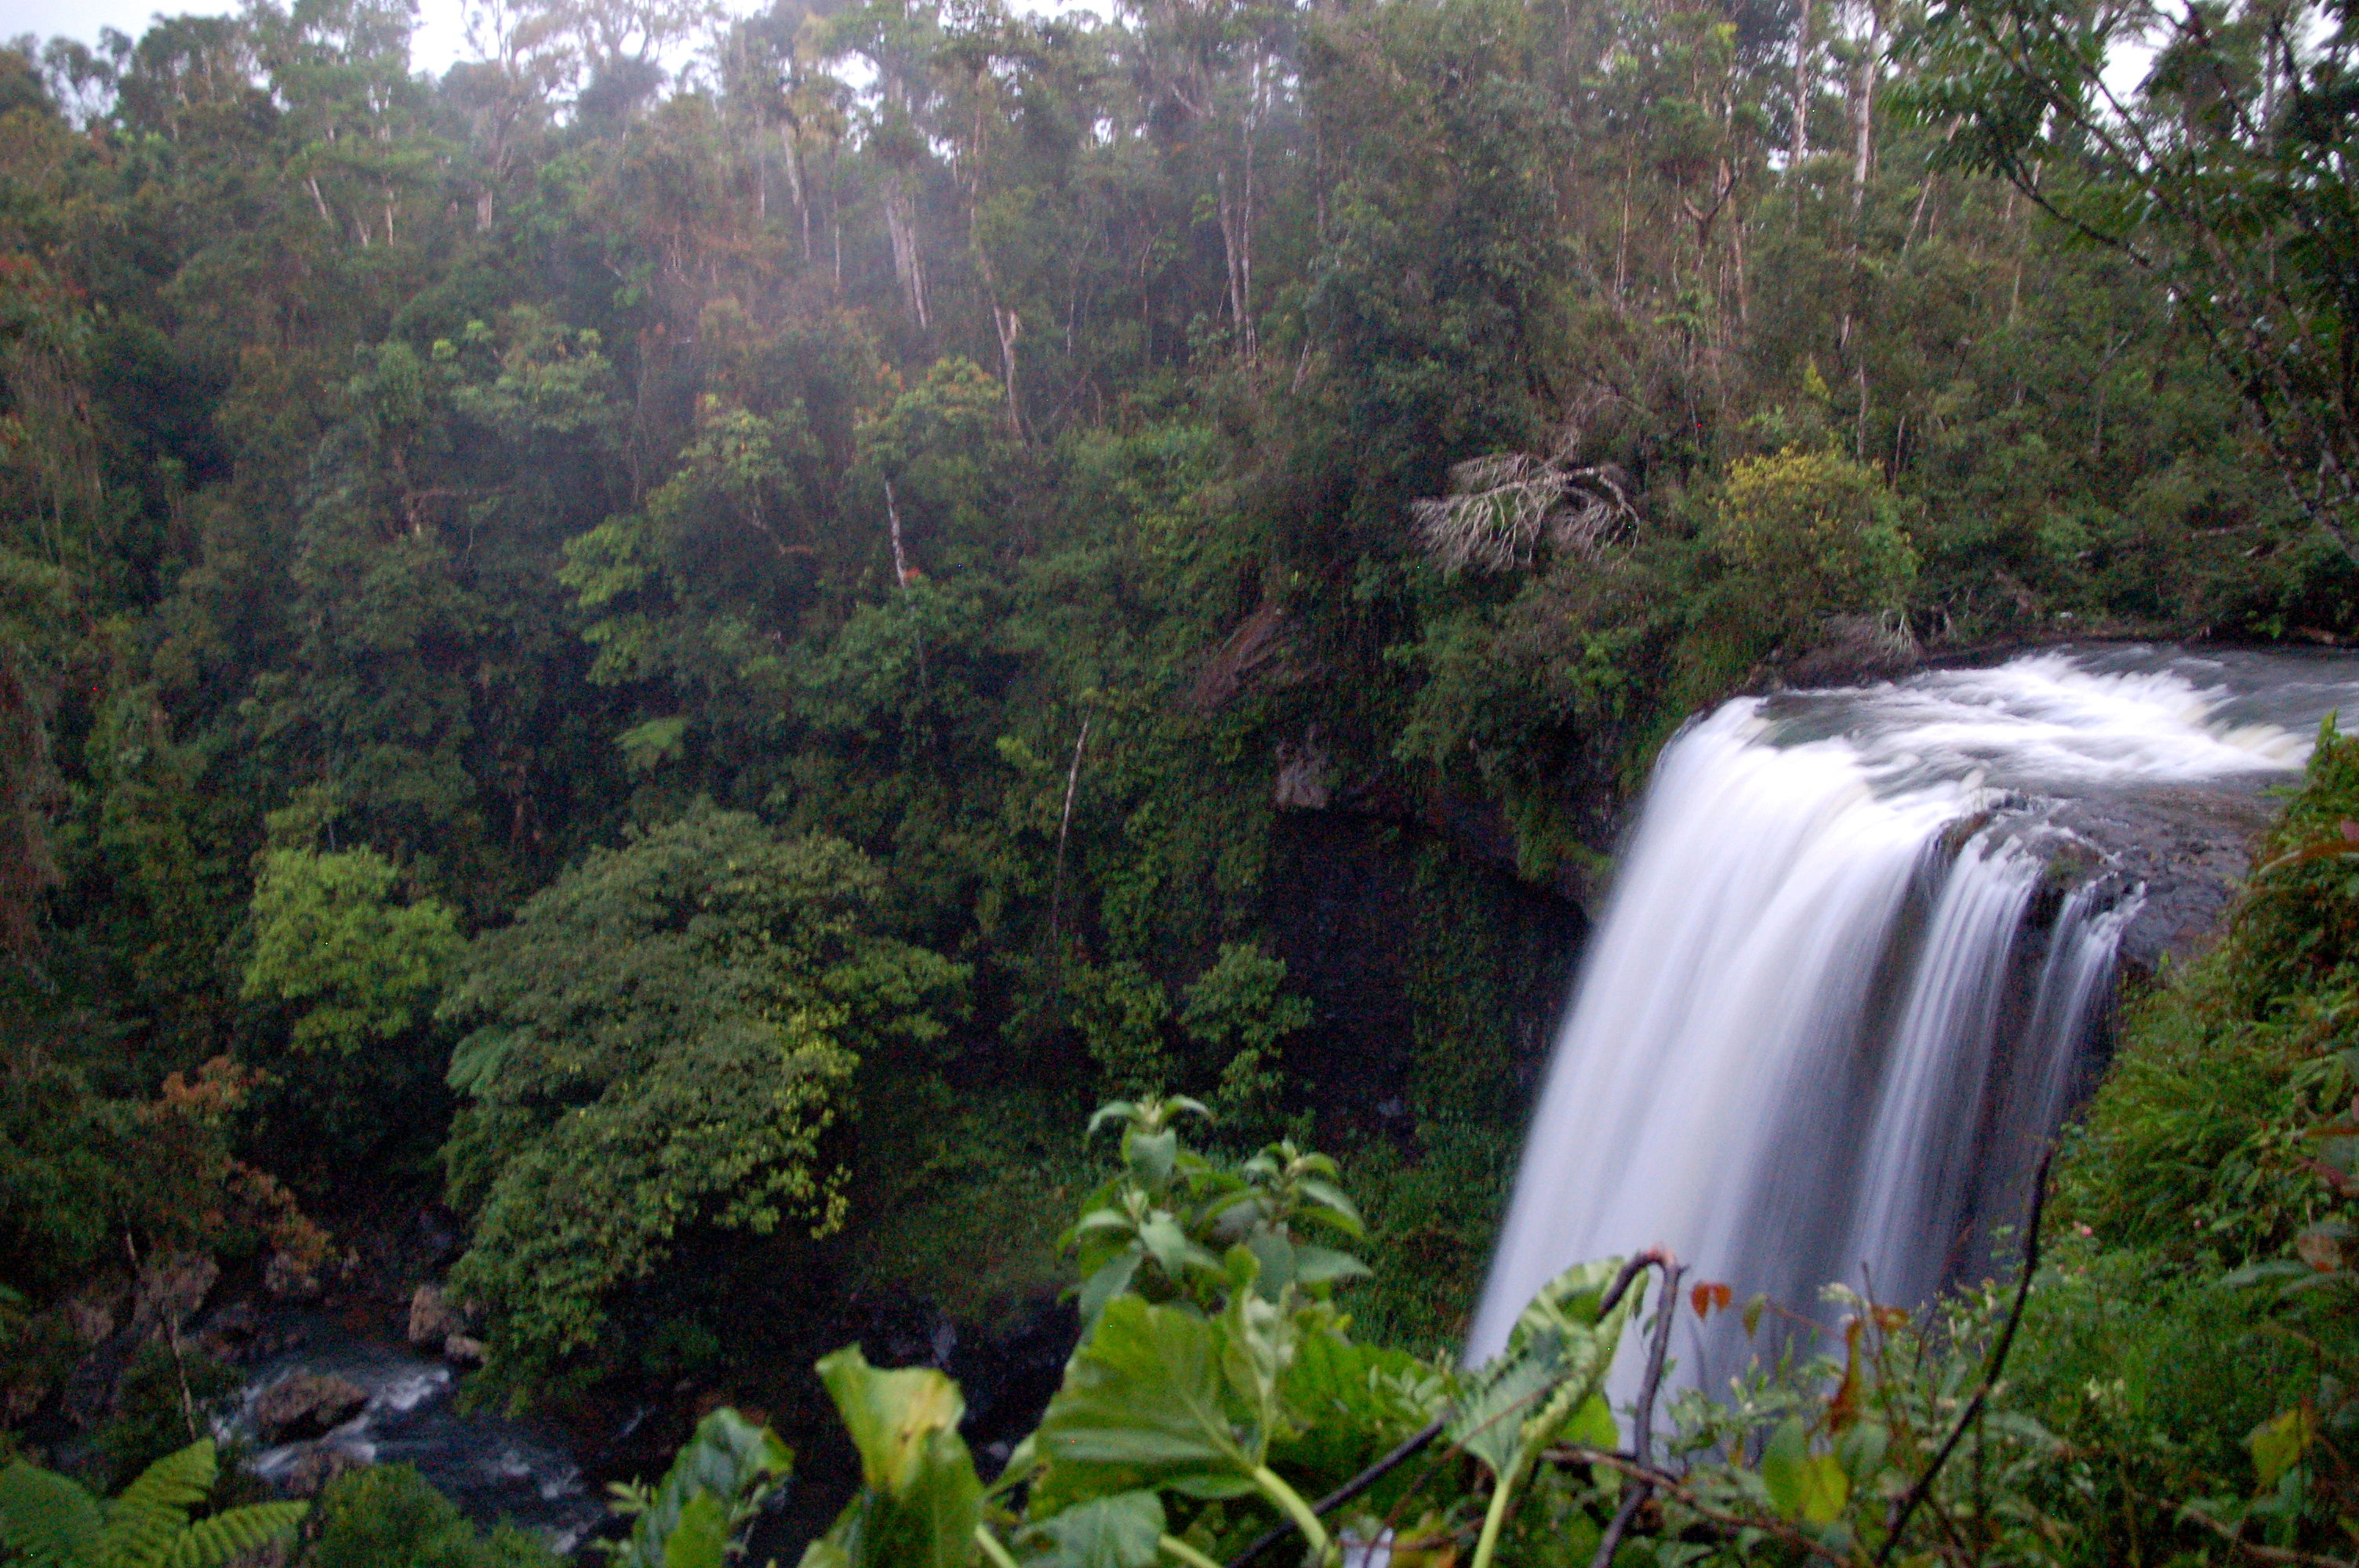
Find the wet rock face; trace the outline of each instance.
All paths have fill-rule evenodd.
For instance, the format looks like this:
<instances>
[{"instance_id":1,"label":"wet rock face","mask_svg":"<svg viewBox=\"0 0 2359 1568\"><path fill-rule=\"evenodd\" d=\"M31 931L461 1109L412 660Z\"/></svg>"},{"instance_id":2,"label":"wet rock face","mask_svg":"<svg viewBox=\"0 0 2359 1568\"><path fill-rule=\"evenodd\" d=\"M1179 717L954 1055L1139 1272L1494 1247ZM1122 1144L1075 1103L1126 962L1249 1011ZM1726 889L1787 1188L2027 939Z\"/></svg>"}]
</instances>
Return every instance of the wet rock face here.
<instances>
[{"instance_id":1,"label":"wet rock face","mask_svg":"<svg viewBox=\"0 0 2359 1568\"><path fill-rule=\"evenodd\" d=\"M315 1444L303 1453L288 1471L284 1485L288 1496L303 1499L315 1498L336 1476L364 1466L367 1461L342 1448L323 1444Z\"/></svg>"},{"instance_id":2,"label":"wet rock face","mask_svg":"<svg viewBox=\"0 0 2359 1568\"><path fill-rule=\"evenodd\" d=\"M277 1443L321 1435L359 1413L367 1404L369 1395L358 1384L338 1376L299 1372L280 1379L258 1398L254 1408L257 1431L266 1442Z\"/></svg>"},{"instance_id":3,"label":"wet rock face","mask_svg":"<svg viewBox=\"0 0 2359 1568\"><path fill-rule=\"evenodd\" d=\"M2191 956L2217 931L2250 868L2255 849L2283 804L2267 792L2280 779L2260 778L2198 785L2149 785L2092 795L2065 805L2050 819L2103 850L2121 878L2145 885L2145 901L2124 932L2120 950L2124 964L2148 976L2166 954L2176 963Z\"/></svg>"}]
</instances>

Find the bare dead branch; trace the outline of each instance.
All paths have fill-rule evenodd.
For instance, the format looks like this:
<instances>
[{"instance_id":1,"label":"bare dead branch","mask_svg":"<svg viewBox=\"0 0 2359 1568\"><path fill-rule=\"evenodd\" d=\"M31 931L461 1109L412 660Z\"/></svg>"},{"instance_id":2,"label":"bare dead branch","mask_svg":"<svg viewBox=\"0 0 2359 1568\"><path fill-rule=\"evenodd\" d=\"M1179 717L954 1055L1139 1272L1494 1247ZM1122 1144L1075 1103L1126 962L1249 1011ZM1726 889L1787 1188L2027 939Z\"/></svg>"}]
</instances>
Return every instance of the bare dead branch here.
<instances>
[{"instance_id":1,"label":"bare dead branch","mask_svg":"<svg viewBox=\"0 0 2359 1568\"><path fill-rule=\"evenodd\" d=\"M2001 1373L2024 1314L2040 1255L2040 1226L2048 1193L2048 1182L2053 1149L2043 1156L2035 1175L2033 1196L2026 1227L2026 1243L2015 1300L1980 1383L1933 1460L1891 1509L1886 1538L1875 1558L1875 1568L1882 1568L1889 1562L1910 1518L1930 1494L1939 1476L1969 1429L1979 1417Z\"/></svg>"},{"instance_id":2,"label":"bare dead branch","mask_svg":"<svg viewBox=\"0 0 2359 1568\"><path fill-rule=\"evenodd\" d=\"M1671 1327L1676 1316L1679 1283L1685 1270L1667 1253L1660 1260L1663 1286L1645 1372L1637 1398L1633 1422L1633 1453L1637 1465L1646 1465L1651 1463L1651 1426L1654 1403L1665 1368ZM1653 1489L1651 1484L1641 1479L1629 1486L1593 1556L1591 1568L1609 1568L1621 1540Z\"/></svg>"}]
</instances>

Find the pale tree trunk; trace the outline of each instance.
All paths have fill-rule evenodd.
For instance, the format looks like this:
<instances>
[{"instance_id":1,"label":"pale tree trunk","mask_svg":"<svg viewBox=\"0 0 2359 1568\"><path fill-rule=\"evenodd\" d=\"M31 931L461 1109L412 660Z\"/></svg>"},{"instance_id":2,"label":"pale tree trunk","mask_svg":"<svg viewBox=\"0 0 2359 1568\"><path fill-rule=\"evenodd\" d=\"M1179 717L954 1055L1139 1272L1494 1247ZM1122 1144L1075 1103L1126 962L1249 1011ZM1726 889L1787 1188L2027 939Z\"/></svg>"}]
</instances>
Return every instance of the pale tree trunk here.
<instances>
[{"instance_id":1,"label":"pale tree trunk","mask_svg":"<svg viewBox=\"0 0 2359 1568\"><path fill-rule=\"evenodd\" d=\"M1223 243L1226 287L1233 323L1237 330L1240 352L1249 354L1248 337L1250 330L1243 260L1244 247L1250 243L1238 210L1242 204L1233 193L1226 168L1216 169L1217 210Z\"/></svg>"},{"instance_id":2,"label":"pale tree trunk","mask_svg":"<svg viewBox=\"0 0 2359 1568\"><path fill-rule=\"evenodd\" d=\"M1873 5L1868 7L1868 27L1863 38L1850 105L1854 137L1853 202L1854 220L1863 213L1867 183L1873 162L1873 100L1879 70L1882 38L1882 17L1880 8Z\"/></svg>"},{"instance_id":3,"label":"pale tree trunk","mask_svg":"<svg viewBox=\"0 0 2359 1568\"><path fill-rule=\"evenodd\" d=\"M1239 178L1234 189L1225 165L1216 170L1217 209L1223 234L1229 304L1242 357L1250 359L1257 354L1257 336L1252 311L1252 249L1256 175L1254 141L1259 115L1264 73L1263 62L1257 58L1250 70L1246 107L1240 121Z\"/></svg>"},{"instance_id":4,"label":"pale tree trunk","mask_svg":"<svg viewBox=\"0 0 2359 1568\"><path fill-rule=\"evenodd\" d=\"M800 230L804 263L808 265L812 260L811 218L806 193L799 140L797 124L790 119L782 131L784 160L791 197L796 208Z\"/></svg>"},{"instance_id":5,"label":"pale tree trunk","mask_svg":"<svg viewBox=\"0 0 2359 1568\"><path fill-rule=\"evenodd\" d=\"M995 302L990 308L1002 351L1004 384L1007 405L1009 427L1012 437L1021 444L1028 438L1022 418L1017 384L1017 361L1016 348L1022 330L1020 315L1013 308L1002 308Z\"/></svg>"},{"instance_id":6,"label":"pale tree trunk","mask_svg":"<svg viewBox=\"0 0 2359 1568\"><path fill-rule=\"evenodd\" d=\"M1808 123L1809 110L1812 95L1810 68L1812 55L1813 6L1810 0L1802 0L1797 28L1794 59L1794 106L1788 172L1799 171L1809 155Z\"/></svg>"},{"instance_id":7,"label":"pale tree trunk","mask_svg":"<svg viewBox=\"0 0 2359 1568\"><path fill-rule=\"evenodd\" d=\"M884 204L896 273L909 308L920 330L930 326L922 254L919 246L914 209L901 171L889 173L885 183Z\"/></svg>"},{"instance_id":8,"label":"pale tree trunk","mask_svg":"<svg viewBox=\"0 0 2359 1568\"><path fill-rule=\"evenodd\" d=\"M1731 228L1731 241L1738 322L1741 330L1749 328L1749 288L1746 266L1745 240L1746 221L1741 209Z\"/></svg>"}]
</instances>

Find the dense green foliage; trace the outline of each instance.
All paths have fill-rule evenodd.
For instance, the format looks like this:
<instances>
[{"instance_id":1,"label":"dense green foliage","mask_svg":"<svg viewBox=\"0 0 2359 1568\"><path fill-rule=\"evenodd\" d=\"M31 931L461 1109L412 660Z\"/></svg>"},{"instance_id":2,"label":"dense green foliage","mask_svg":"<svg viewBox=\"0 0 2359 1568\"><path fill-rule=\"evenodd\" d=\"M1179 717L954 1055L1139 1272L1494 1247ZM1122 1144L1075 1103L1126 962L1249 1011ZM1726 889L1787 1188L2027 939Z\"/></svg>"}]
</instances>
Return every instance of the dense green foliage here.
<instances>
[{"instance_id":1,"label":"dense green foliage","mask_svg":"<svg viewBox=\"0 0 2359 1568\"><path fill-rule=\"evenodd\" d=\"M861 1053L938 1042L944 1025L928 1010L952 997L963 971L929 953L864 930L878 879L862 856L838 840L785 840L752 816L701 805L617 851L598 850L523 906L513 925L478 939L443 1011L472 1025L451 1058L450 1083L466 1098L447 1151L453 1193L477 1217L473 1248L453 1274L454 1285L495 1312L502 1375L524 1379L602 1337L601 1300L620 1283L651 1272L678 1228L701 1221L765 1236L790 1216L821 1236L843 1223L843 1177L823 1149Z\"/></svg>"},{"instance_id":2,"label":"dense green foliage","mask_svg":"<svg viewBox=\"0 0 2359 1568\"><path fill-rule=\"evenodd\" d=\"M1584 886L1653 748L1692 708L1751 684L1876 668L1919 651L2093 632L2345 641L2359 632L2335 487L2350 474L2346 26L2327 9L2189 11L2130 116L2151 157L2097 134L2085 67L2117 10L1426 0L1123 7L1103 19L902 0L787 0L734 18L635 0L492 7L464 63L418 74L397 0L255 0L239 14L0 50L0 1381L9 1422L53 1404L75 1357L69 1298L171 1249L302 1271L325 1246L310 1220L444 1195L470 1227L457 1285L490 1312L488 1384L520 1400L616 1382L815 1405L804 1339L854 1291L991 1316L1062 1283L1049 1242L1091 1186L1070 1128L1103 1099L1190 1096L1217 1113L1201 1165L1128 1172L1084 1210L1085 1304L1114 1383L1132 1355L1221 1355L1233 1429L1192 1470L1049 1469L1055 1510L970 1495L931 1384L919 1458L1018 1555L1229 1546L1449 1398L1450 1373L1369 1342L1442 1346L1460 1329L1506 1181L1548 968L1512 885ZM2309 1446L2343 1399L2267 1377L2216 1390L2212 1336L2276 1285L2199 1296L2200 1271L2342 1257L2339 1102L2340 863L2317 856L2269 871L2224 955L2154 1001L2071 1178L2097 1304L2135 1294L2146 1394L2206 1411L2144 1433L2170 1497L2250 1451L2213 1418L2278 1420L2288 1541L2340 1514ZM1729 1485L1832 1496L1853 1544L1938 1422L1917 1373L1888 1380L1888 1456L1812 1417L1765 1463L1766 1427L1709 1436ZM1489 1533L1494 1552L1611 1510L1595 1469L1473 1447L1499 1486L1433 1502L1439 1536ZM1398 880L1383 951L1311 982L1337 868L1353 853ZM2062 1323L2025 1347L2060 1434L2107 1345ZM1326 1427L1270 1380L1277 1361L1411 1391ZM836 1549L901 1540L934 1482L880 1468ZM888 1426L919 1396L843 1360L828 1393ZM1326 1199L1312 1141L1344 1153L1366 1209ZM1337 1003L1379 968L1401 1004L1370 1024ZM1969 1310L1941 1363L1953 1391L1990 1317ZM1359 1341L1329 1293L1364 1267Z\"/></svg>"},{"instance_id":3,"label":"dense green foliage","mask_svg":"<svg viewBox=\"0 0 2359 1568\"><path fill-rule=\"evenodd\" d=\"M527 1532L504 1522L482 1532L462 1517L457 1509L407 1465L370 1465L336 1477L321 1491L302 1552L303 1561L316 1568L553 1568L558 1557Z\"/></svg>"}]
</instances>

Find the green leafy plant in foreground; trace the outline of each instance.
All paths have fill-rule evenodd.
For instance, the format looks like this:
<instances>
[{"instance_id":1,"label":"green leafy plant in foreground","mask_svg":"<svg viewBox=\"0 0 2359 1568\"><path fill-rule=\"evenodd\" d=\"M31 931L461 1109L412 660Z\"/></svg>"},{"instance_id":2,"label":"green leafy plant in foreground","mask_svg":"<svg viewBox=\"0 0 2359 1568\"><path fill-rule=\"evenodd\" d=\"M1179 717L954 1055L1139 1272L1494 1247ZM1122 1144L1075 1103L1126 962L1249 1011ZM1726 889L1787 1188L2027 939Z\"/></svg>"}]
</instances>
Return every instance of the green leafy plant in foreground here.
<instances>
[{"instance_id":1,"label":"green leafy plant in foreground","mask_svg":"<svg viewBox=\"0 0 2359 1568\"><path fill-rule=\"evenodd\" d=\"M0 1545L5 1546L9 1561L31 1568L215 1568L291 1532L309 1509L304 1503L272 1502L242 1506L192 1520L190 1515L210 1497L219 1476L214 1444L206 1438L157 1461L112 1500L103 1502L70 1478L18 1460L0 1472Z\"/></svg>"},{"instance_id":2,"label":"green leafy plant in foreground","mask_svg":"<svg viewBox=\"0 0 2359 1568\"><path fill-rule=\"evenodd\" d=\"M1177 1121L1203 1114L1192 1102L1151 1099L1107 1106L1091 1127L1122 1126L1121 1171L1090 1196L1067 1244L1081 1263L1084 1334L1038 1426L986 1488L956 1432L964 1407L954 1382L929 1368L879 1372L850 1347L820 1365L863 1461L863 1487L802 1568L989 1564L994 1568L1115 1568L1237 1563L1272 1548L1316 1565L1342 1562L1348 1543L1385 1541L1397 1564L1607 1562L1625 1542L1662 1561L1745 1560L1761 1552L1867 1564L1929 1533L1897 1503L1933 1493L1942 1461L1968 1434L1942 1431L1962 1402L1978 1412L1996 1373L1967 1354L1992 1314L1955 1315L1934 1336L1905 1314L1853 1299L1844 1360L1789 1368L1732 1403L1682 1399L1671 1471L1651 1454L1652 1408L1663 1379L1680 1267L1659 1254L1581 1264L1549 1283L1522 1314L1502 1356L1471 1370L1356 1344L1332 1295L1357 1262L1297 1239L1298 1225L1355 1237L1358 1217L1325 1159L1281 1143L1226 1171L1180 1143ZM1626 1328L1645 1313L1649 1274L1662 1276L1628 1447L1603 1390ZM2014 1427L1979 1423L1972 1455L2044 1454ZM1518 1506L1541 1492L1549 1507L1544 1537L1514 1527ZM1699 1315L1728 1307L1727 1288L1705 1284L1690 1298Z\"/></svg>"},{"instance_id":3,"label":"green leafy plant in foreground","mask_svg":"<svg viewBox=\"0 0 2359 1568\"><path fill-rule=\"evenodd\" d=\"M652 1488L623 1483L612 1487L614 1511L634 1521L625 1540L606 1549L618 1568L671 1568L674 1563L720 1563L732 1536L750 1519L770 1490L791 1473L791 1455L775 1433L724 1407L709 1413L678 1453L663 1480Z\"/></svg>"},{"instance_id":4,"label":"green leafy plant in foreground","mask_svg":"<svg viewBox=\"0 0 2359 1568\"><path fill-rule=\"evenodd\" d=\"M2201 1479L2141 1459L2159 1433L2073 1358L2084 1348L2119 1361L2126 1335L2118 1273L2072 1235L2044 1265L2036 1243L2012 1284L1984 1283L1912 1314L1838 1287L1829 1289L1832 1333L1758 1299L1735 1310L1727 1286L1706 1281L1683 1291L1677 1260L1655 1252L1577 1265L1544 1288L1522 1314L1502 1355L1473 1369L1356 1342L1333 1291L1339 1278L1263 1261L1310 1212L1321 1230L1347 1235L1354 1214L1320 1157L1277 1144L1228 1170L1186 1147L1176 1126L1199 1113L1161 1100L1115 1104L1093 1122L1121 1127L1121 1169L1085 1202L1069 1242L1090 1312L1060 1387L1035 1431L987 1484L958 1432L965 1405L956 1383L933 1368L879 1369L855 1346L824 1358L818 1368L861 1458L862 1487L801 1568L1145 1568L1362 1561L1382 1542L1395 1568L1818 1563L1828 1568L2118 1562L2124 1520L2190 1562L2329 1562L2301 1554L2256 1557L2245 1532L2274 1528L2267 1508L2203 1500L2188 1488ZM721 1568L751 1504L773 1471L692 1463L686 1452L664 1488L681 1524L633 1559L666 1568ZM1674 1319L1739 1319L1762 1352L1738 1379L1666 1398ZM2310 1430L2281 1420L2248 1444L2261 1469L2261 1503L2326 1453ZM1632 1329L1642 1328L1636 1398L1617 1412L1605 1379ZM2190 1329L2176 1362L2223 1344L2215 1328ZM2141 1490L2149 1473L2179 1475L2166 1498Z\"/></svg>"}]
</instances>

